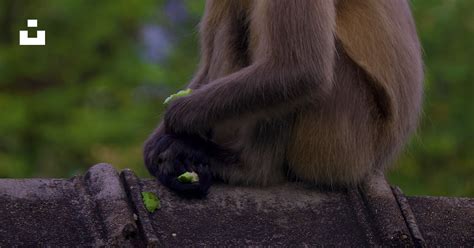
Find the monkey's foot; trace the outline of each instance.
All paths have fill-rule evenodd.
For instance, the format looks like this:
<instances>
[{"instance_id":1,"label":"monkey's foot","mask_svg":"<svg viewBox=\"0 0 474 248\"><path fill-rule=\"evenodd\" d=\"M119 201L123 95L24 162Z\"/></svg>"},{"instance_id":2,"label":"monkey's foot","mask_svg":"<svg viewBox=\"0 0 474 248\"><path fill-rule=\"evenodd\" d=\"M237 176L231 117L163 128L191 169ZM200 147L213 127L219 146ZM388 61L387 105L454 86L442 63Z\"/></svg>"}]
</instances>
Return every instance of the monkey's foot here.
<instances>
[{"instance_id":1,"label":"monkey's foot","mask_svg":"<svg viewBox=\"0 0 474 248\"><path fill-rule=\"evenodd\" d=\"M202 161L198 161L191 159L183 159L185 160L176 159L171 166L173 168L171 171L157 175L160 182L164 185L175 191L179 194L185 197L195 197L200 198L206 196L208 192L208 190L212 183L212 176L209 169L209 166ZM192 175L188 179L188 175Z\"/></svg>"},{"instance_id":2,"label":"monkey's foot","mask_svg":"<svg viewBox=\"0 0 474 248\"><path fill-rule=\"evenodd\" d=\"M146 151L150 153L145 156L151 159L145 160L149 169L159 180L162 184L177 192L179 194L186 197L202 197L206 195L212 182L212 176L209 167L209 159L205 151L205 149L201 143L189 138L188 139L180 138L170 135L165 135L158 138L154 141L148 143ZM182 176L185 172L189 172L183 176Z\"/></svg>"}]
</instances>

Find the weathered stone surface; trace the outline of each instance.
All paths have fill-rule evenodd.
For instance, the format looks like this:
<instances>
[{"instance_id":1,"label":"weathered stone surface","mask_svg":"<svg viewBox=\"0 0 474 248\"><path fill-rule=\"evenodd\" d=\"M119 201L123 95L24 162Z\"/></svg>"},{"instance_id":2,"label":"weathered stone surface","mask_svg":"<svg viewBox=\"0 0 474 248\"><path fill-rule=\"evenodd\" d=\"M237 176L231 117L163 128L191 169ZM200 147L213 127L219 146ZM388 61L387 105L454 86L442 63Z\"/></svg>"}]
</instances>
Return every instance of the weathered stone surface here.
<instances>
[{"instance_id":1,"label":"weathered stone surface","mask_svg":"<svg viewBox=\"0 0 474 248\"><path fill-rule=\"evenodd\" d=\"M82 245L103 245L103 235L104 231L102 221L95 210L92 202L78 185L78 179L74 178L70 180L48 180L44 179L22 180L2 180L0 184L0 246L33 246L52 245L65 246L73 244Z\"/></svg>"},{"instance_id":2,"label":"weathered stone surface","mask_svg":"<svg viewBox=\"0 0 474 248\"><path fill-rule=\"evenodd\" d=\"M268 188L236 187L225 185L215 185L206 199L184 199L169 191L152 179L138 179L131 170L124 170L120 176L110 165L100 164L91 168L85 175L68 179L0 179L0 247L21 246L159 246L179 247L184 246L312 246L317 244L343 246L474 246L474 199L437 197L406 197L396 188L390 188L384 180L369 180L368 184L360 188L331 190L314 188L294 183ZM149 214L145 209L140 195L142 191L155 192L161 199L161 209Z\"/></svg>"},{"instance_id":3,"label":"weathered stone surface","mask_svg":"<svg viewBox=\"0 0 474 248\"><path fill-rule=\"evenodd\" d=\"M197 245L250 246L262 245L281 246L296 245L301 246L319 244L336 244L342 246L368 246L363 231L359 227L349 200L344 192L324 192L317 190L306 189L292 185L287 185L263 189L239 187L239 188L222 185L214 187L206 200L176 198L174 194L160 187L152 180L144 181L144 190L153 191L159 194L162 200L162 209L149 216L155 233L161 242L172 247Z\"/></svg>"},{"instance_id":4,"label":"weathered stone surface","mask_svg":"<svg viewBox=\"0 0 474 248\"><path fill-rule=\"evenodd\" d=\"M474 199L470 198L436 197L412 197L408 199L414 213L417 218L418 225L422 234L429 244L447 247L458 246L462 244L467 247L474 247Z\"/></svg>"},{"instance_id":5,"label":"weathered stone surface","mask_svg":"<svg viewBox=\"0 0 474 248\"><path fill-rule=\"evenodd\" d=\"M80 176L66 180L60 179L6 179L0 180L0 247L21 246L75 246L132 245L137 245L142 242L138 237L135 221L118 174L112 166L105 164L100 164L91 168L84 177Z\"/></svg>"}]
</instances>

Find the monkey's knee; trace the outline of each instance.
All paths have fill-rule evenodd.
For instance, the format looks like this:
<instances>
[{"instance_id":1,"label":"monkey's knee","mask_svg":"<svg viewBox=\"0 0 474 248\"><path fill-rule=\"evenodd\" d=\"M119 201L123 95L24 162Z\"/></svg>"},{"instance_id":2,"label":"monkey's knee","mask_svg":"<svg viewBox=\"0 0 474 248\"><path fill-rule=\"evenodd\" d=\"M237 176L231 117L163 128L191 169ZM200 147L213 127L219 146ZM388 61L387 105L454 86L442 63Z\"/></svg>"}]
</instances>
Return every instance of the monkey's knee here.
<instances>
[{"instance_id":1,"label":"monkey's knee","mask_svg":"<svg viewBox=\"0 0 474 248\"><path fill-rule=\"evenodd\" d=\"M156 176L159 168L158 166L162 163L163 158L161 156L173 143L176 139L172 136L167 134L153 134L146 142L144 146L143 156L144 158L144 162L148 170L152 175Z\"/></svg>"}]
</instances>

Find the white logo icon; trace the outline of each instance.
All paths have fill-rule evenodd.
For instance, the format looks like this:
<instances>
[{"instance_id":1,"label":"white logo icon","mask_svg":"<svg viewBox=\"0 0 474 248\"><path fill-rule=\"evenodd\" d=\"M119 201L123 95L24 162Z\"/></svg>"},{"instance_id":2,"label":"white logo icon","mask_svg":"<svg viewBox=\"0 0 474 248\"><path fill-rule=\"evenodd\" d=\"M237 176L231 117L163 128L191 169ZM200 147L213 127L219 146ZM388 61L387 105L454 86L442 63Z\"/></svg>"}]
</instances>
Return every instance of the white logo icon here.
<instances>
[{"instance_id":1,"label":"white logo icon","mask_svg":"<svg viewBox=\"0 0 474 248\"><path fill-rule=\"evenodd\" d=\"M28 35L28 31L26 30L20 30L19 35L19 44L22 45L46 45L46 31L42 30L38 30L36 36L37 37L29 37ZM28 19L27 22L27 26L30 27L37 27L38 23L37 19Z\"/></svg>"}]
</instances>

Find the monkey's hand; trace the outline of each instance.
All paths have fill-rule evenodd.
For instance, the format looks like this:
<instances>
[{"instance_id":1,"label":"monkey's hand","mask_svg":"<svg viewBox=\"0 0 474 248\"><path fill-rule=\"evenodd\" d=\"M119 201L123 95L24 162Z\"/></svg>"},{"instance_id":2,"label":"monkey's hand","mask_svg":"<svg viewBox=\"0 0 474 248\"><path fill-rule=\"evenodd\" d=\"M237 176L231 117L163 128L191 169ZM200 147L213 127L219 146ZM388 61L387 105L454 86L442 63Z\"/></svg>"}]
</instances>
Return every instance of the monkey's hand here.
<instances>
[{"instance_id":1,"label":"monkey's hand","mask_svg":"<svg viewBox=\"0 0 474 248\"><path fill-rule=\"evenodd\" d=\"M145 146L145 163L152 174L157 177L160 182L164 185L182 195L188 197L200 197L205 196L212 182L212 177L209 168L209 159L205 152L204 145L199 145L199 141L189 138L185 139L170 135L165 134L154 140L153 136ZM180 181L178 177L186 172L195 172L199 178L199 181L190 183Z\"/></svg>"},{"instance_id":2,"label":"monkey's hand","mask_svg":"<svg viewBox=\"0 0 474 248\"><path fill-rule=\"evenodd\" d=\"M165 113L164 120L165 129L166 133L182 135L196 136L201 138L207 140L211 130L211 127L207 108L198 102L192 96L187 96L175 100L170 104Z\"/></svg>"}]
</instances>

